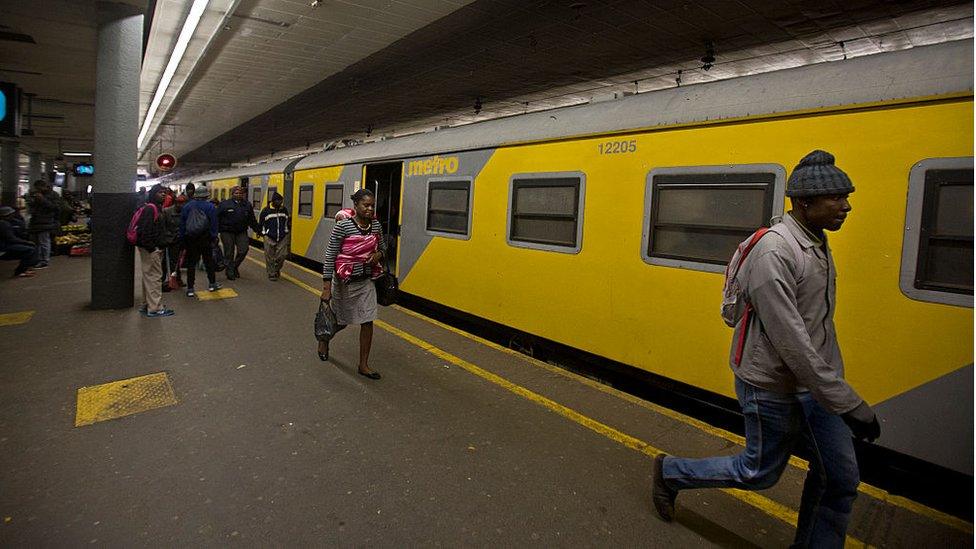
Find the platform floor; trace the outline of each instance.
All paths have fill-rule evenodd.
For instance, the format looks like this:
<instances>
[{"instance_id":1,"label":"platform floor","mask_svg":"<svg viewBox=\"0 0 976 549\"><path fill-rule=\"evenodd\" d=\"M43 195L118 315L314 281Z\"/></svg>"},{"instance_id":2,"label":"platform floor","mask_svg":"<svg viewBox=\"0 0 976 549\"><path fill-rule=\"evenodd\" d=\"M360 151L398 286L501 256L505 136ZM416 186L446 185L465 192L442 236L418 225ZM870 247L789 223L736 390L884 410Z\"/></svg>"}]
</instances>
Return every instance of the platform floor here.
<instances>
[{"instance_id":1,"label":"platform floor","mask_svg":"<svg viewBox=\"0 0 976 549\"><path fill-rule=\"evenodd\" d=\"M786 546L791 542L804 470L797 460L776 487L756 494L714 490L682 492L676 522L666 525L653 515L649 497L651 456L660 451L693 457L736 452L742 439L396 307L383 308L374 337L371 365L384 376L377 382L355 374L358 328L345 329L333 343L330 363L317 359L312 329L320 278L289 263L280 282L266 280L259 250L252 250L240 280L224 282L238 297L202 301L177 293L163 294L175 317L147 319L135 310L90 311L90 260L58 257L34 279L9 279L12 263L0 265L0 315L33 311L33 315L0 317L0 546L180 546L237 543L249 546L613 546L617 547ZM864 485L856 504L848 545L972 547L973 525ZM176 404L76 427L80 388L165 372Z\"/></svg>"}]
</instances>

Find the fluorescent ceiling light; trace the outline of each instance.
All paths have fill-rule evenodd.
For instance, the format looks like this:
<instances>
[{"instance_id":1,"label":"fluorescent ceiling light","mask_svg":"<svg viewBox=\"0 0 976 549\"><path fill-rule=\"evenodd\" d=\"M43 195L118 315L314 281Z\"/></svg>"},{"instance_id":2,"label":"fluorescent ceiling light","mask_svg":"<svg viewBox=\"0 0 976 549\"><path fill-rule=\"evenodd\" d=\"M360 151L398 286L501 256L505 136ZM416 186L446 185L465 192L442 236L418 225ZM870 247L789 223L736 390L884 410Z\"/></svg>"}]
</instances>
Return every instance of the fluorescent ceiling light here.
<instances>
[{"instance_id":1,"label":"fluorescent ceiling light","mask_svg":"<svg viewBox=\"0 0 976 549\"><path fill-rule=\"evenodd\" d=\"M174 48L171 54L146 114L137 142L137 149L141 151L155 115L189 43L210 0L194 0L193 4L183 26Z\"/></svg>"},{"instance_id":2,"label":"fluorescent ceiling light","mask_svg":"<svg viewBox=\"0 0 976 549\"><path fill-rule=\"evenodd\" d=\"M85 156L92 156L92 153L88 152L63 152L62 155L65 156L76 156L80 157Z\"/></svg>"}]
</instances>

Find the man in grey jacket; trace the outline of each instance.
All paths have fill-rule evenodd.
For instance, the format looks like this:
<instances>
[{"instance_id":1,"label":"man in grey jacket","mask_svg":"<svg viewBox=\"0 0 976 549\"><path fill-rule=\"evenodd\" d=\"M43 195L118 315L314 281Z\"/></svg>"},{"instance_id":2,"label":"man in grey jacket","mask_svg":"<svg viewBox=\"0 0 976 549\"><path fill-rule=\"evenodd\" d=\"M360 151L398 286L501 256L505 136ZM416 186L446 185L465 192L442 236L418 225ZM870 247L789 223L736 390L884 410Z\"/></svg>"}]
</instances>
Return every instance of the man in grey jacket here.
<instances>
[{"instance_id":1,"label":"man in grey jacket","mask_svg":"<svg viewBox=\"0 0 976 549\"><path fill-rule=\"evenodd\" d=\"M736 456L694 459L657 455L653 468L653 501L657 514L666 521L672 520L678 490L709 487L726 487L755 490L771 487L777 482L797 444L806 443L810 457L810 469L803 488L794 547L843 547L859 477L852 436L873 441L880 435L880 426L872 409L844 379L844 368L833 323L836 272L824 231L839 231L851 209L847 196L855 190L847 174L835 166L832 154L817 150L802 159L789 178L787 189L793 208L784 218L783 226L764 234L742 264L736 279L753 312L736 325L729 360L735 376L736 393L745 419L746 449Z\"/></svg>"}]
</instances>

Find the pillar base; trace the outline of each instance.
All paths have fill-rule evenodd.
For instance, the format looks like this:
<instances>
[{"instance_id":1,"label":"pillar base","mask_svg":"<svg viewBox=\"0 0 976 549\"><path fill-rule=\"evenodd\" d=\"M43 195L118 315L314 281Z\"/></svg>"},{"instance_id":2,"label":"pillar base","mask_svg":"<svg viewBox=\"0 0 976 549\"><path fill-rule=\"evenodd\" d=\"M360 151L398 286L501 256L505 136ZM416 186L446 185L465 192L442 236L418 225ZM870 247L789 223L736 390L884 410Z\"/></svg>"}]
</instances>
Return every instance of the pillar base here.
<instances>
[{"instance_id":1,"label":"pillar base","mask_svg":"<svg viewBox=\"0 0 976 549\"><path fill-rule=\"evenodd\" d=\"M137 193L93 193L92 198L92 209L99 214L92 217L92 253L91 308L97 310L131 308L134 304L134 249L126 239L126 231L138 199Z\"/></svg>"}]
</instances>

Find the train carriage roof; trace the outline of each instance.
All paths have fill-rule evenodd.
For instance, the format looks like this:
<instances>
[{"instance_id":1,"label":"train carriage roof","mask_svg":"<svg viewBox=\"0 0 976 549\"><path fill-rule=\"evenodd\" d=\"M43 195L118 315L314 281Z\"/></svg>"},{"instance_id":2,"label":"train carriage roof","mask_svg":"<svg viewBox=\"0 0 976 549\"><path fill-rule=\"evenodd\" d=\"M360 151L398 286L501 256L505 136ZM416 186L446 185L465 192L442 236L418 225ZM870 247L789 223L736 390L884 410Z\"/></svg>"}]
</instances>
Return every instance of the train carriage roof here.
<instances>
[{"instance_id":1,"label":"train carriage roof","mask_svg":"<svg viewBox=\"0 0 976 549\"><path fill-rule=\"evenodd\" d=\"M289 159L243 168L201 175L170 183L179 184L281 172L291 167L295 170L414 157L584 136L631 131L655 127L732 119L854 104L973 92L973 39L957 41L874 55L644 93L617 100L536 112L312 154L300 159Z\"/></svg>"},{"instance_id":2,"label":"train carriage roof","mask_svg":"<svg viewBox=\"0 0 976 549\"><path fill-rule=\"evenodd\" d=\"M206 184L218 180L243 177L248 177L265 175L275 173L282 173L292 164L298 161L300 158L290 158L271 162L221 171L195 175L195 176L181 178L165 182L166 185L178 186L182 186L192 182L196 185L201 183Z\"/></svg>"},{"instance_id":3,"label":"train carriage roof","mask_svg":"<svg viewBox=\"0 0 976 549\"><path fill-rule=\"evenodd\" d=\"M547 110L313 154L297 163L295 170L478 149L656 127L862 103L965 92L973 90L973 39L958 41L730 79L650 92L612 101Z\"/></svg>"}]
</instances>

